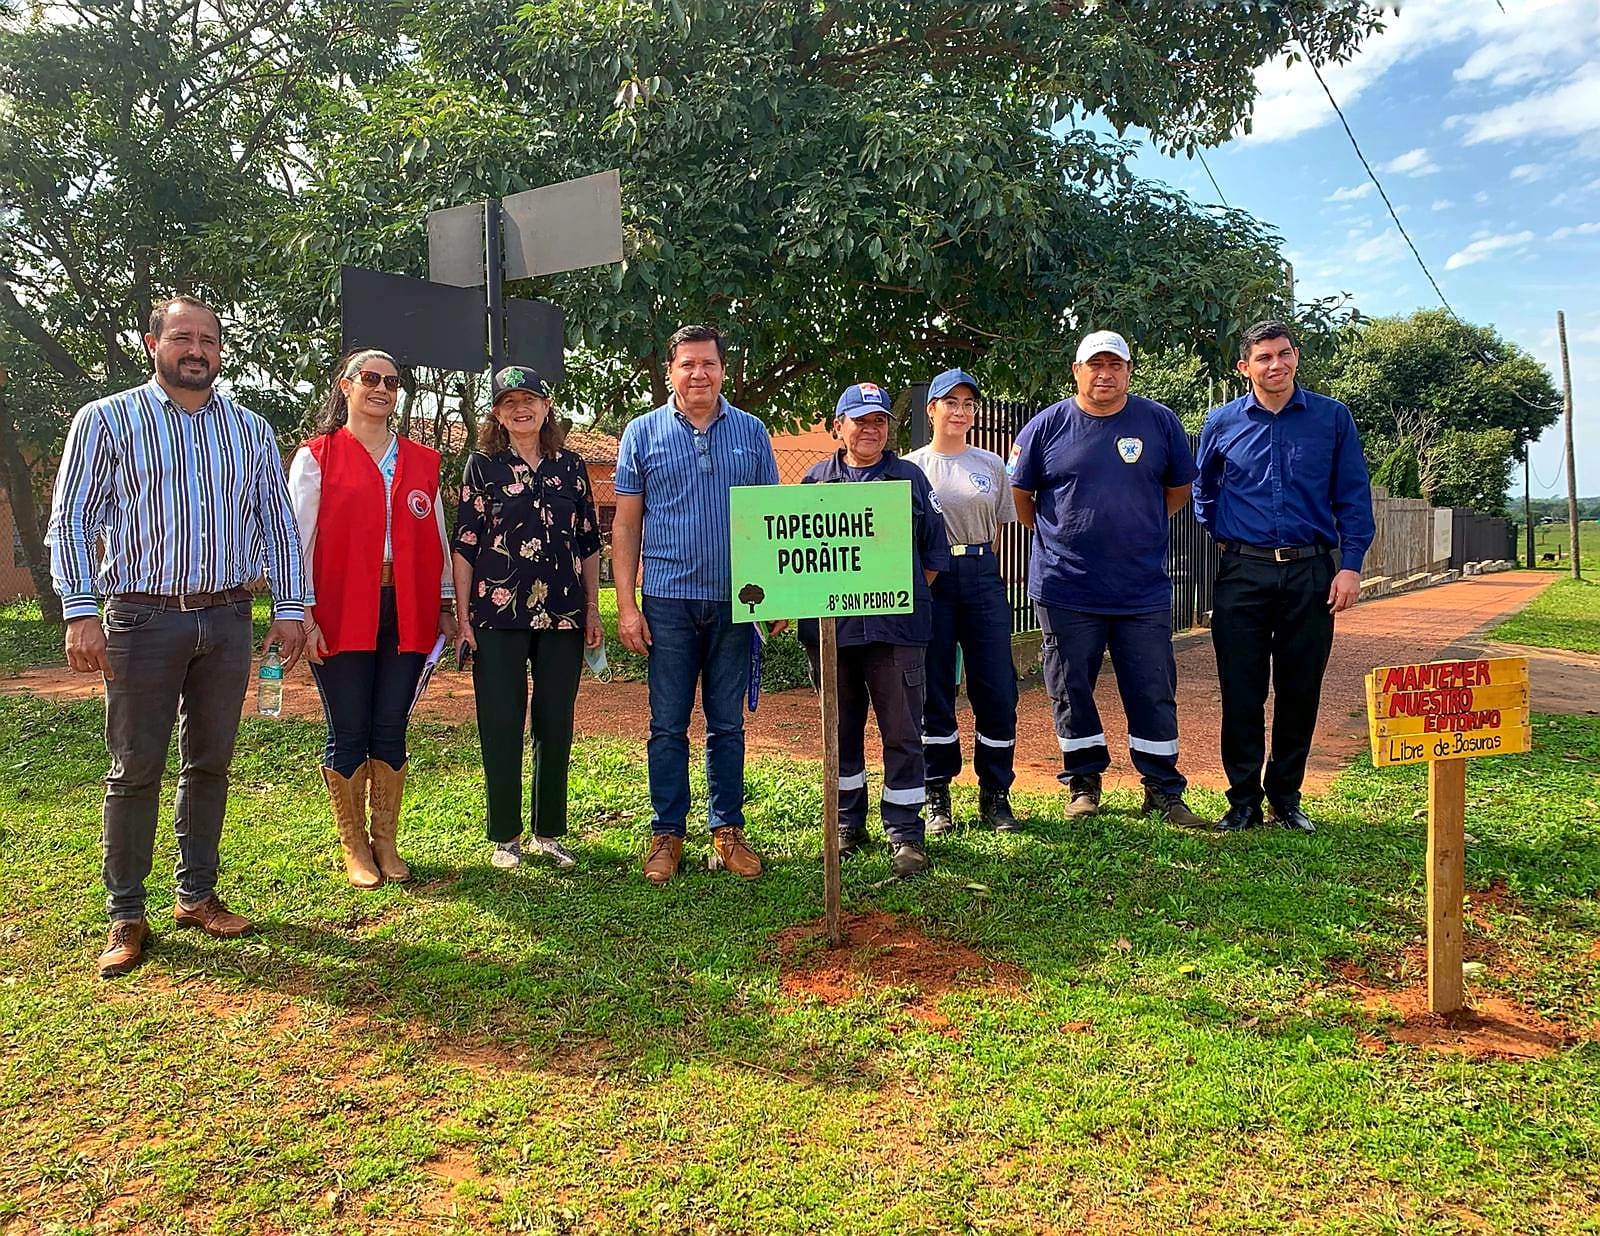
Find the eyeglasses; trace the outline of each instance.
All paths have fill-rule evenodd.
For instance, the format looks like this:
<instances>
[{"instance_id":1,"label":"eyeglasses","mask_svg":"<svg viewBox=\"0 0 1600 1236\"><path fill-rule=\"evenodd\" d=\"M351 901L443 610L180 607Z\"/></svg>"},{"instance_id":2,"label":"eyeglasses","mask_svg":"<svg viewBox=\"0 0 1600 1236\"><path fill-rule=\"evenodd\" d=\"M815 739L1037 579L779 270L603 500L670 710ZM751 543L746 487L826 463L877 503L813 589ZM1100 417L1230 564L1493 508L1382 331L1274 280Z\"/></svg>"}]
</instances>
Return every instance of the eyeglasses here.
<instances>
[{"instance_id":1,"label":"eyeglasses","mask_svg":"<svg viewBox=\"0 0 1600 1236\"><path fill-rule=\"evenodd\" d=\"M694 434L699 468L702 473L711 473L713 469L713 463L710 448L709 435L700 431Z\"/></svg>"},{"instance_id":2,"label":"eyeglasses","mask_svg":"<svg viewBox=\"0 0 1600 1236\"><path fill-rule=\"evenodd\" d=\"M370 389L375 389L381 384L387 391L392 392L396 391L400 384L400 378L398 374L382 374L369 370L362 370L354 377L361 385Z\"/></svg>"},{"instance_id":3,"label":"eyeglasses","mask_svg":"<svg viewBox=\"0 0 1600 1236\"><path fill-rule=\"evenodd\" d=\"M942 397L937 401L948 411L975 414L979 408L977 402L969 399L958 399L951 397Z\"/></svg>"}]
</instances>

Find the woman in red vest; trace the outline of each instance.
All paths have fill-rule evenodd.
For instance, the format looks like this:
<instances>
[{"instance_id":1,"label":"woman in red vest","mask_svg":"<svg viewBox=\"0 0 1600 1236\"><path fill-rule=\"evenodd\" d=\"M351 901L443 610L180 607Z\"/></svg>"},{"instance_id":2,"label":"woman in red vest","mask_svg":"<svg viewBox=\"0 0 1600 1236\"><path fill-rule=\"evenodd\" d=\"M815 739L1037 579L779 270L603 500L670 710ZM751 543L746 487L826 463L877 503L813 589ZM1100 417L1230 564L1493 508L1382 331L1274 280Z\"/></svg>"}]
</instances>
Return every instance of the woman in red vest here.
<instances>
[{"instance_id":1,"label":"woman in red vest","mask_svg":"<svg viewBox=\"0 0 1600 1236\"><path fill-rule=\"evenodd\" d=\"M407 765L406 727L411 702L427 657L441 634L454 639L453 588L440 495L440 454L394 433L390 423L400 384L398 363L386 352L364 348L344 358L311 439L298 450L290 466L289 483L307 572L306 651L324 706L328 729L323 770L350 884L362 889L409 880L412 872L397 852L396 835Z\"/></svg>"}]
</instances>

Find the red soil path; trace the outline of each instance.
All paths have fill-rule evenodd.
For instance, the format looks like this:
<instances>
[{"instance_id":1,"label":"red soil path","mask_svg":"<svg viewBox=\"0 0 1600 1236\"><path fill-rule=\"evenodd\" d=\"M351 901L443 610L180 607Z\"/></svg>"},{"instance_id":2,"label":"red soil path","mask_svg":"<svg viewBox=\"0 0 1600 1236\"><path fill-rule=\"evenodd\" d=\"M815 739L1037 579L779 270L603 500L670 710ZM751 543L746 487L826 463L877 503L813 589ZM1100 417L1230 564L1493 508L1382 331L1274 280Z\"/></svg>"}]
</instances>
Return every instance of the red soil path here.
<instances>
[{"instance_id":1,"label":"red soil path","mask_svg":"<svg viewBox=\"0 0 1600 1236\"><path fill-rule=\"evenodd\" d=\"M1374 666L1425 661L1477 649L1475 637L1525 606L1556 577L1546 572L1505 572L1363 603L1338 618L1332 655L1325 680L1318 731L1307 779L1307 790L1321 789L1366 742L1363 675ZM1177 637L1182 768L1196 785L1219 788L1225 784L1218 756L1220 705L1211 641L1205 632L1193 632ZM820 758L819 722L814 694L801 689L763 697L746 727L751 756L767 754ZM608 736L643 742L648 733L648 696L644 683L599 683L585 676L576 706L576 728L579 736ZM1025 682L1019 707L1017 763L1019 789L1055 789L1059 760L1049 702L1037 678ZM474 717L470 676L443 668L434 678L418 714L427 720L460 723ZM1135 785L1138 779L1127 760L1125 721L1109 664L1102 676L1099 703L1113 758L1108 784ZM58 667L31 671L0 681L0 690L28 692L51 698L76 698L98 693L100 682ZM307 671L298 666L285 685L285 714L305 718L321 717L320 703ZM971 751L973 722L965 707L958 713L964 751ZM697 708L691 731L704 732ZM1534 706L1540 705L1540 684L1536 674Z\"/></svg>"}]
</instances>

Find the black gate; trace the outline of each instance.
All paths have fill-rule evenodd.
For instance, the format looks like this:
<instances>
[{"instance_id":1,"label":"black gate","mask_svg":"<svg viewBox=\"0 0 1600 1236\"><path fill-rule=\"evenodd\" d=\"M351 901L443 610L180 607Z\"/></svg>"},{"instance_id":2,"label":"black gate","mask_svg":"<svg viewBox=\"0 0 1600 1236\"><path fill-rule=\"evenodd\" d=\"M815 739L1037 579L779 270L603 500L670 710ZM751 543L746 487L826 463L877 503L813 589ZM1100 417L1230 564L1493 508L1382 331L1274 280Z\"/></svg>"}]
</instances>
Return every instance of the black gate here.
<instances>
[{"instance_id":1,"label":"black gate","mask_svg":"<svg viewBox=\"0 0 1600 1236\"><path fill-rule=\"evenodd\" d=\"M1465 563L1504 559L1516 561L1515 533L1511 525L1503 518L1489 516L1470 510L1457 508L1452 511L1452 529L1450 567L1459 571Z\"/></svg>"},{"instance_id":2,"label":"black gate","mask_svg":"<svg viewBox=\"0 0 1600 1236\"><path fill-rule=\"evenodd\" d=\"M1168 568L1173 584L1172 627L1177 632L1209 622L1217 557L1215 542L1198 526L1190 503L1169 520ZM1028 572L1032 531L1014 523L1003 526L1000 537L999 563L1012 612L1014 634L1038 630L1039 626L1028 592ZM1008 462L1013 440L1037 410L1028 403L983 398L968 441ZM904 397L908 399L911 448L927 445L931 433L926 414L926 384L912 386ZM1198 436L1190 435L1191 450L1198 448Z\"/></svg>"}]
</instances>

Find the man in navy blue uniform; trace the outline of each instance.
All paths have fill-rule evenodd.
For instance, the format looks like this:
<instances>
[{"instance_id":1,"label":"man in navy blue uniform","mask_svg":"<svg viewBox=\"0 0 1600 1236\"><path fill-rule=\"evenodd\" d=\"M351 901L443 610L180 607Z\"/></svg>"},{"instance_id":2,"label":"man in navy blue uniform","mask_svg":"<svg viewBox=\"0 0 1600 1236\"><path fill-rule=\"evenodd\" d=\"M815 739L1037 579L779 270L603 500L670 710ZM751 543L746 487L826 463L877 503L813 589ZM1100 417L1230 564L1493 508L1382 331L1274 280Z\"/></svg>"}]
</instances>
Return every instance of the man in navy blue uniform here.
<instances>
[{"instance_id":1,"label":"man in navy blue uniform","mask_svg":"<svg viewBox=\"0 0 1600 1236\"><path fill-rule=\"evenodd\" d=\"M1250 392L1209 412L1200 440L1194 514L1222 549L1215 581L1211 627L1222 700L1221 757L1229 782L1230 809L1216 827L1228 832L1262 825L1264 795L1279 823L1310 834L1316 828L1301 807L1301 785L1316 722L1322 679L1332 644L1334 617L1358 599L1363 558L1375 535L1369 479L1356 426L1346 405L1300 388L1295 379L1299 354L1286 324L1266 320L1243 334L1238 369L1250 381ZM1270 682L1275 691L1271 757L1266 763L1264 708Z\"/></svg>"},{"instance_id":2,"label":"man in navy blue uniform","mask_svg":"<svg viewBox=\"0 0 1600 1236\"><path fill-rule=\"evenodd\" d=\"M1042 626L1044 669L1070 797L1067 816L1091 816L1100 809L1101 775L1111 761L1093 692L1108 647L1128 723L1129 754L1145 785L1144 812L1157 811L1171 823L1193 827L1206 824L1183 803L1186 780L1177 767L1176 667L1171 642L1171 582L1166 565L1169 517L1187 501L1196 469L1185 432L1175 413L1159 403L1128 394L1132 355L1124 338L1105 330L1083 338L1072 367L1079 394L1044 409L1025 426L1013 446L1009 468L1019 520L1035 530L1028 586Z\"/></svg>"},{"instance_id":3,"label":"man in navy blue uniform","mask_svg":"<svg viewBox=\"0 0 1600 1236\"><path fill-rule=\"evenodd\" d=\"M839 729L839 842L843 856L854 855L866 840L867 795L864 745L866 716L869 702L882 737L885 771L880 803L884 830L893 847L891 867L896 876L909 877L927 871L923 806L926 799L922 739L925 679L924 654L932 632L931 580L949 565L947 537L938 502L923 471L886 449L892 418L890 399L876 384L862 382L847 387L836 404L835 432L843 445L832 457L814 465L803 483L854 483L884 480L912 482L913 612L836 620ZM800 636L811 656L814 680L819 681L817 623L809 619L800 624Z\"/></svg>"}]
</instances>

